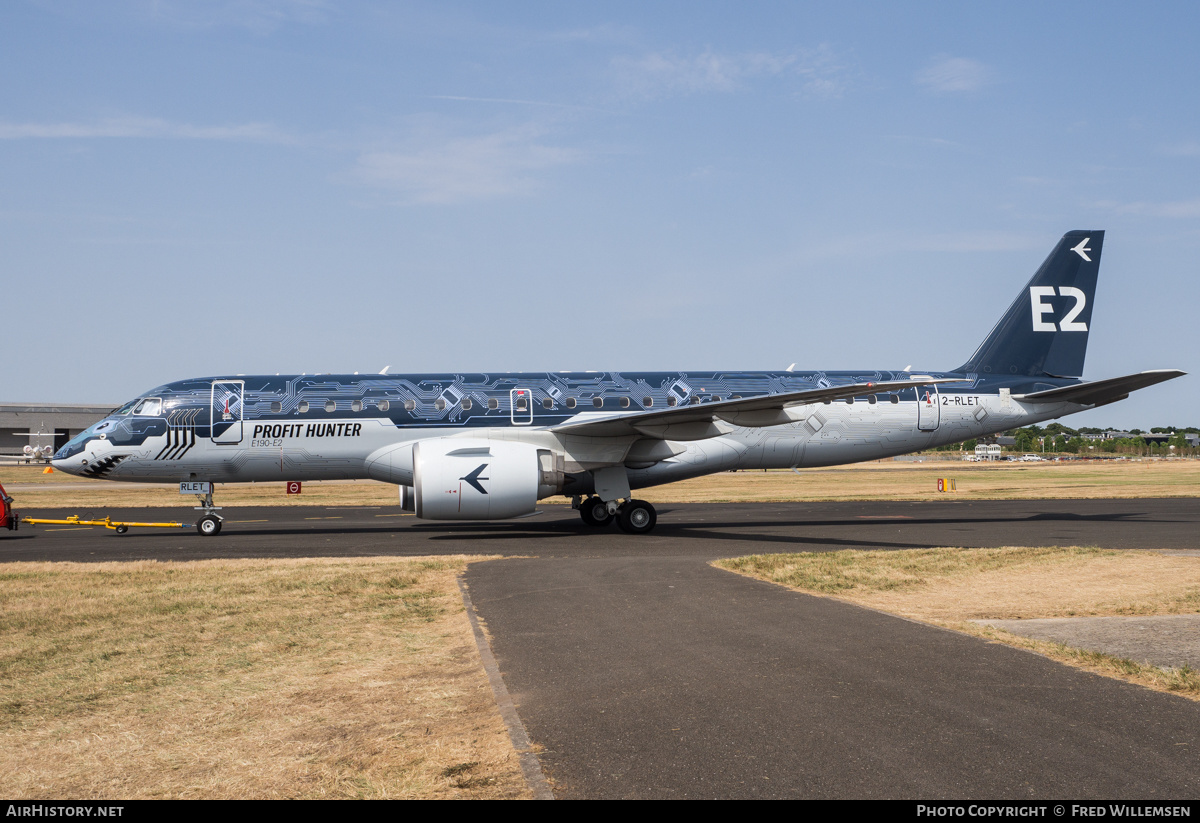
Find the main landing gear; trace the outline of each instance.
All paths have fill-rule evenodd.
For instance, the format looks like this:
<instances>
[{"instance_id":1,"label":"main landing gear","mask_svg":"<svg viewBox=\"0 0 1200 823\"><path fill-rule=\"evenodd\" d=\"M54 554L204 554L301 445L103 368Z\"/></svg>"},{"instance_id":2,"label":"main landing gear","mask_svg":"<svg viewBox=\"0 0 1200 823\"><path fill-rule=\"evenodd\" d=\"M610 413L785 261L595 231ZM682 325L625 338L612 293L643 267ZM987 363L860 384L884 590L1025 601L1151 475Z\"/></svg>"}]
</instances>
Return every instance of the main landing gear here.
<instances>
[{"instance_id":1,"label":"main landing gear","mask_svg":"<svg viewBox=\"0 0 1200 823\"><path fill-rule=\"evenodd\" d=\"M216 513L221 508L215 506L213 501L212 484L209 484L209 490L203 495L196 495L201 504L194 509L205 512L196 523L197 532L204 536L214 536L220 533L224 519Z\"/></svg>"},{"instance_id":2,"label":"main landing gear","mask_svg":"<svg viewBox=\"0 0 1200 823\"><path fill-rule=\"evenodd\" d=\"M629 534L646 534L654 528L657 518L656 512L653 506L645 501L631 499L619 504L615 501L606 502L595 495L579 502L577 506L582 520L586 525L596 528L606 527L615 519L619 528Z\"/></svg>"}]
</instances>

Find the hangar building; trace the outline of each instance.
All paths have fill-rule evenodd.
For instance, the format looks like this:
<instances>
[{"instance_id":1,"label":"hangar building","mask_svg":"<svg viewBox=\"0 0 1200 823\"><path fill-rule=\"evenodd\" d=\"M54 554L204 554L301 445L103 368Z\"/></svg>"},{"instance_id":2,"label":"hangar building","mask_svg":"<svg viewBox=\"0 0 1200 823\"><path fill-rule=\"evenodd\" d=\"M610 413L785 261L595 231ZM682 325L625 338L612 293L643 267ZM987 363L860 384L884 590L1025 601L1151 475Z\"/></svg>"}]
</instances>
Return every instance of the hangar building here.
<instances>
[{"instance_id":1,"label":"hangar building","mask_svg":"<svg viewBox=\"0 0 1200 823\"><path fill-rule=\"evenodd\" d=\"M116 409L115 405L75 404L34 404L0 403L0 456L17 456L23 454L25 446L53 446L55 450L66 444L69 439L103 418Z\"/></svg>"}]
</instances>

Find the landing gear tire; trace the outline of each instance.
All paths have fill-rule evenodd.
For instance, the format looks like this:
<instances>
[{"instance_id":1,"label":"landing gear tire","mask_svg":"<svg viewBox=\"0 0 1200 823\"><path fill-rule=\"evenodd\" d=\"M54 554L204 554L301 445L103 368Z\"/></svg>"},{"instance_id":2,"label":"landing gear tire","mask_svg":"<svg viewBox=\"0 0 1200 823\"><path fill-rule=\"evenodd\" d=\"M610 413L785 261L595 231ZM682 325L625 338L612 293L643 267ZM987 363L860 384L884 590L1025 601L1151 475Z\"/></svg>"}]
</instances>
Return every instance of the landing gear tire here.
<instances>
[{"instance_id":1,"label":"landing gear tire","mask_svg":"<svg viewBox=\"0 0 1200 823\"><path fill-rule=\"evenodd\" d=\"M657 516L654 507L647 502L638 500L630 500L619 509L617 517L620 529L629 534L644 534L650 532L656 524Z\"/></svg>"},{"instance_id":2,"label":"landing gear tire","mask_svg":"<svg viewBox=\"0 0 1200 823\"><path fill-rule=\"evenodd\" d=\"M595 528L601 528L611 524L614 515L608 513L607 504L598 497L594 496L584 500L579 509L581 518L586 525Z\"/></svg>"},{"instance_id":3,"label":"landing gear tire","mask_svg":"<svg viewBox=\"0 0 1200 823\"><path fill-rule=\"evenodd\" d=\"M196 526L198 533L204 536L215 536L220 532L222 524L221 519L213 515L206 515L197 521Z\"/></svg>"}]
</instances>

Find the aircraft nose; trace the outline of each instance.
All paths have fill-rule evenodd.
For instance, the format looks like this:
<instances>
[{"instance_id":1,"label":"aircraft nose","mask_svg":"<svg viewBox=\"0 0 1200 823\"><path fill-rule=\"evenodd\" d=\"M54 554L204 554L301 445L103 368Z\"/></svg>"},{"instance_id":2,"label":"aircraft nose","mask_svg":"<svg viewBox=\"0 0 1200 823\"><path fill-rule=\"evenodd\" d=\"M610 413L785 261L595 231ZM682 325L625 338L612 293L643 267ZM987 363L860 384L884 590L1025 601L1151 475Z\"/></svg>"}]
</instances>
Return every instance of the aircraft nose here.
<instances>
[{"instance_id":1,"label":"aircraft nose","mask_svg":"<svg viewBox=\"0 0 1200 823\"><path fill-rule=\"evenodd\" d=\"M81 463L80 454L70 458L64 458L54 457L49 461L50 466L53 470L71 474L78 474L83 467Z\"/></svg>"}]
</instances>

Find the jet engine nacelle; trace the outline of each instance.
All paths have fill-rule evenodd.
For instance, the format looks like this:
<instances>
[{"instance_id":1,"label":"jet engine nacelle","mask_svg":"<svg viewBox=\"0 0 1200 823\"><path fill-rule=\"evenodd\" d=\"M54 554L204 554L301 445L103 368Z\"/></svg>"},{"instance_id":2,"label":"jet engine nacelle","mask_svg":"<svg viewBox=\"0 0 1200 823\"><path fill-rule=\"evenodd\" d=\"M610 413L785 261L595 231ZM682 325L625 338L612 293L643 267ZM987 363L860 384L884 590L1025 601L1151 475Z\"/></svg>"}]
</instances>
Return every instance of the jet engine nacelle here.
<instances>
[{"instance_id":1,"label":"jet engine nacelle","mask_svg":"<svg viewBox=\"0 0 1200 823\"><path fill-rule=\"evenodd\" d=\"M534 513L538 499L561 492L563 481L563 456L527 443L459 438L436 438L417 442L413 447L413 493L416 515L422 519L445 520L479 520L508 518Z\"/></svg>"}]
</instances>

